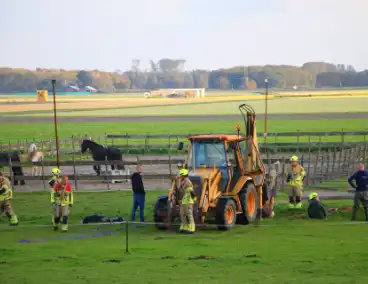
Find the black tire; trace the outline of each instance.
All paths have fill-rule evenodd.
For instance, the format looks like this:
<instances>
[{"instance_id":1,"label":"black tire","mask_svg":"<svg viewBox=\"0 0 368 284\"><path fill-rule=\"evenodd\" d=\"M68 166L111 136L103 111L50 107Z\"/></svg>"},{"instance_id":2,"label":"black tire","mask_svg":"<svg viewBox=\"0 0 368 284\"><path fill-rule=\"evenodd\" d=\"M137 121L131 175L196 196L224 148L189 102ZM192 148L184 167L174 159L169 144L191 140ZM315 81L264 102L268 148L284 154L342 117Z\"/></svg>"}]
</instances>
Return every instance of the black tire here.
<instances>
[{"instance_id":1,"label":"black tire","mask_svg":"<svg viewBox=\"0 0 368 284\"><path fill-rule=\"evenodd\" d=\"M218 229L221 230L230 230L236 222L236 204L234 200L230 198L219 199L216 210L216 222L218 225Z\"/></svg>"},{"instance_id":2,"label":"black tire","mask_svg":"<svg viewBox=\"0 0 368 284\"><path fill-rule=\"evenodd\" d=\"M239 215L238 216L238 220L237 222L244 225L247 225L251 223L256 220L258 211L258 197L256 189L253 183L249 182L248 181L244 187L239 194L239 197L243 213Z\"/></svg>"},{"instance_id":3,"label":"black tire","mask_svg":"<svg viewBox=\"0 0 368 284\"><path fill-rule=\"evenodd\" d=\"M165 223L165 221L162 217L157 214L157 210L168 210L167 205L167 199L161 199L157 201L155 206L154 209L154 217L155 227L160 230L164 230L168 229L168 227L161 223ZM161 224L156 224L159 223Z\"/></svg>"}]
</instances>

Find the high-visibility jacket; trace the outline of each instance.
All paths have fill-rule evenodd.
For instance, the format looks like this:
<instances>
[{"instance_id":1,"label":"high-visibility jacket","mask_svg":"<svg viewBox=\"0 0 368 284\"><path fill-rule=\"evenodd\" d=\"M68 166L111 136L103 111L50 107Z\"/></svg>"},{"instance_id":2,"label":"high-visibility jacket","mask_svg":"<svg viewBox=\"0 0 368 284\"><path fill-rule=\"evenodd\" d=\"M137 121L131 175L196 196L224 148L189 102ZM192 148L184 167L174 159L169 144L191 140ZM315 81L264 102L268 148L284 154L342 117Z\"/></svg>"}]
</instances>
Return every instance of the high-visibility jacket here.
<instances>
[{"instance_id":1,"label":"high-visibility jacket","mask_svg":"<svg viewBox=\"0 0 368 284\"><path fill-rule=\"evenodd\" d=\"M306 175L306 171L305 170L302 166L298 165L294 167L292 167L291 164L288 168L287 175L288 173L288 185L293 186L303 186L303 180Z\"/></svg>"},{"instance_id":2,"label":"high-visibility jacket","mask_svg":"<svg viewBox=\"0 0 368 284\"><path fill-rule=\"evenodd\" d=\"M55 187L51 190L51 199L50 197L51 203L55 203L62 206L72 205L74 200L73 195L72 186L69 184L68 184L64 186L59 183L57 183ZM63 194L64 198L62 200L62 196Z\"/></svg>"},{"instance_id":3,"label":"high-visibility jacket","mask_svg":"<svg viewBox=\"0 0 368 284\"><path fill-rule=\"evenodd\" d=\"M184 189L184 194L182 200L182 205L190 204L194 204L194 203L196 200L196 198L194 194L193 185L189 179L187 177L182 184L182 188Z\"/></svg>"},{"instance_id":4,"label":"high-visibility jacket","mask_svg":"<svg viewBox=\"0 0 368 284\"><path fill-rule=\"evenodd\" d=\"M0 201L11 200L13 196L12 190L11 187L8 186L4 184L3 183L0 187Z\"/></svg>"},{"instance_id":5,"label":"high-visibility jacket","mask_svg":"<svg viewBox=\"0 0 368 284\"><path fill-rule=\"evenodd\" d=\"M11 188L11 183L10 181L7 177L3 176L1 182L0 181L0 186L4 184L5 186L6 184L6 186Z\"/></svg>"}]
</instances>

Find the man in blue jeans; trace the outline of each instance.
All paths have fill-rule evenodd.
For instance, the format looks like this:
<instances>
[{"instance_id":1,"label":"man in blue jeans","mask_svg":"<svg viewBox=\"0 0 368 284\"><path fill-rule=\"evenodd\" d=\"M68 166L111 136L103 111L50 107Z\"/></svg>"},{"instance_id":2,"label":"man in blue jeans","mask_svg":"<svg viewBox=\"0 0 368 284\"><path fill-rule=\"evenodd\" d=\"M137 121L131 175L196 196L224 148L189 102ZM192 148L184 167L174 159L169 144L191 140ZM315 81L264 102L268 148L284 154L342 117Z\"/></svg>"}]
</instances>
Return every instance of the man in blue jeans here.
<instances>
[{"instance_id":1,"label":"man in blue jeans","mask_svg":"<svg viewBox=\"0 0 368 284\"><path fill-rule=\"evenodd\" d=\"M362 203L364 210L366 220L368 223L368 172L365 168L363 164L360 164L358 170L353 175L349 177L348 181L350 185L354 188L355 188L354 205L352 215L352 221L356 220L358 210L360 206L360 203Z\"/></svg>"},{"instance_id":2,"label":"man in blue jeans","mask_svg":"<svg viewBox=\"0 0 368 284\"><path fill-rule=\"evenodd\" d=\"M140 222L144 223L144 217L145 197L145 192L141 175L142 171L142 165L137 164L137 172L133 173L131 177L131 181L133 193L133 205L131 217L131 221L134 222L135 220L135 216L137 208L139 207L140 213Z\"/></svg>"}]
</instances>

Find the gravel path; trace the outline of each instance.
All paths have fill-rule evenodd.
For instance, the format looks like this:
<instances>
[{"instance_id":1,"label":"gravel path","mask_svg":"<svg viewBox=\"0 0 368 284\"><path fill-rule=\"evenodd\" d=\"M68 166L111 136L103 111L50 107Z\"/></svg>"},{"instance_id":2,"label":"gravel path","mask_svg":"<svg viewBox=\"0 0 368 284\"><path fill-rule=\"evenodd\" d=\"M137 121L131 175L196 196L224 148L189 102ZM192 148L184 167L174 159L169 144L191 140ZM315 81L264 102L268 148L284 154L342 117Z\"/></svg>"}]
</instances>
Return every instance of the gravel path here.
<instances>
[{"instance_id":1,"label":"gravel path","mask_svg":"<svg viewBox=\"0 0 368 284\"><path fill-rule=\"evenodd\" d=\"M125 116L117 117L84 117L80 116L76 117L59 117L58 122L156 122L179 121L232 121L241 119L241 115L208 115L204 116L196 115L190 116L141 116L129 117ZM313 114L268 114L268 120L308 120L331 119L368 119L368 113L317 113ZM0 123L19 122L28 122L32 123L37 122L53 122L53 118L50 113L50 117L22 117L0 116ZM260 114L256 116L258 120L263 120L265 115Z\"/></svg>"}]
</instances>

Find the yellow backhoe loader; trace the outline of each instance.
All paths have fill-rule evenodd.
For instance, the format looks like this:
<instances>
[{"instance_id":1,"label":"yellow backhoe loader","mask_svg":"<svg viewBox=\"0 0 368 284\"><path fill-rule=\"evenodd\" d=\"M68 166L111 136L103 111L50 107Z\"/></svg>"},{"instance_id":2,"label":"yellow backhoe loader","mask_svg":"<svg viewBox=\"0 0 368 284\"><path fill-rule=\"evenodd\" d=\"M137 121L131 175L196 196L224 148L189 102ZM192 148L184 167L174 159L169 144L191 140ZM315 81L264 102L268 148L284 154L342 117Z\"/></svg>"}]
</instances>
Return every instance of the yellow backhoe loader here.
<instances>
[{"instance_id":1,"label":"yellow backhoe loader","mask_svg":"<svg viewBox=\"0 0 368 284\"><path fill-rule=\"evenodd\" d=\"M197 203L195 207L195 217L197 225L214 220L220 230L230 230L235 223L247 225L262 216L262 188L265 178L265 169L259 154L256 126L255 111L248 105L242 103L239 108L245 122L245 136L240 133L241 129L238 124L236 135L198 135L188 137L188 147L184 167L189 170L189 178L193 184L195 193L197 197ZM159 197L154 210L154 219L158 229L167 229L174 219L178 217L182 195L177 187L177 177L173 177L172 183L171 194ZM178 148L183 149L184 143L180 142Z\"/></svg>"}]
</instances>

